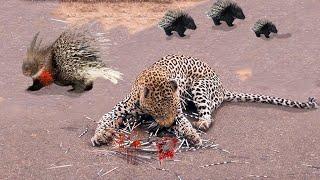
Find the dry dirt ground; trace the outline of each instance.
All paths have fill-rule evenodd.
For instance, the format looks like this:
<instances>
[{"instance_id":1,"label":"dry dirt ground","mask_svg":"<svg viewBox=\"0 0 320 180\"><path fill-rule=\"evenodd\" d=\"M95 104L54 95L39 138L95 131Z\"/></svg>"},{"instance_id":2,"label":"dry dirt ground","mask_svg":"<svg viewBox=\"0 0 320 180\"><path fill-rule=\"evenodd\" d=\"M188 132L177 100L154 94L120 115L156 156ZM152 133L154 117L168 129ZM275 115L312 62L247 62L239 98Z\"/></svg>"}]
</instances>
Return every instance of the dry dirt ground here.
<instances>
[{"instance_id":1,"label":"dry dirt ground","mask_svg":"<svg viewBox=\"0 0 320 180\"><path fill-rule=\"evenodd\" d=\"M183 9L200 4L205 1L195 0L190 1L174 1L171 3L143 2L139 3L128 2L110 3L61 3L52 13L52 15L69 23L70 24L77 24L77 25L86 23L89 21L93 20L101 22L104 26L104 29L108 30L114 28L118 26L123 26L127 28L130 33L136 33L146 28L149 28L156 25L159 20L167 9Z\"/></svg>"},{"instance_id":2,"label":"dry dirt ground","mask_svg":"<svg viewBox=\"0 0 320 180\"><path fill-rule=\"evenodd\" d=\"M202 59L211 65L220 74L225 86L232 90L272 95L304 101L311 95L320 100L320 45L320 21L319 17L320 3L316 0L251 1L247 0L240 1L247 18L243 21L236 20L236 26L230 29L224 25L212 28L212 22L203 15L212 2L206 2L189 10L199 28L195 31L188 31L186 38L172 37L168 39L160 29L153 27L132 35L124 28L113 29L105 34L109 39L107 56L110 66L124 73L124 80L117 85L101 80L97 81L93 90L79 96L66 92L67 87L51 86L34 93L24 91L31 83L31 79L23 76L21 72L21 63L28 44L34 33L40 30L42 35L48 39L52 39L66 27L64 23L52 20L52 12L58 8L58 4L53 2L42 2L38 3L13 0L4 0L0 6L0 56L1 61L0 84L0 179L101 179L97 174L102 168L104 173L118 166L114 171L101 178L106 179L176 179L174 172L184 179L256 179L250 175L266 176L272 179L320 179L320 151L320 110L307 111L259 104L227 103L215 113L215 124L207 133L206 138L214 139L223 148L229 150L230 154L222 153L214 150L184 153L177 156L178 162L166 162L161 166L172 171L159 171L145 165L131 165L119 158L110 156L97 156L95 151L107 147L91 147L90 139L94 132L95 123L85 118L87 116L97 120L129 91L130 85L139 72L166 54L173 53L191 55ZM278 25L279 35L268 40L256 38L250 28L257 19L264 16L270 18ZM235 160L248 163L237 163L201 168L199 166L226 160ZM89 132L81 138L77 137L89 125ZM154 162L153 166L159 167L159 162ZM65 166L60 168L51 168L56 166ZM313 165L313 168L305 165Z\"/></svg>"}]
</instances>

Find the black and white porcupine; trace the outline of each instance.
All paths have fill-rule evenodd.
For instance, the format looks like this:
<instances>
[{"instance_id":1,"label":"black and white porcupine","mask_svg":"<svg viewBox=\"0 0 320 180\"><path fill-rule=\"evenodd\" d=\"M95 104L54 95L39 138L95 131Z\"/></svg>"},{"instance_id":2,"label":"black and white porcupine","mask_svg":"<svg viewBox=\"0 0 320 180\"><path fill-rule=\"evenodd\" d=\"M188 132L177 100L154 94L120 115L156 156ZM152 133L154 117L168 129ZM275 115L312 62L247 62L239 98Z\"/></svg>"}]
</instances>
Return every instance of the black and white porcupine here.
<instances>
[{"instance_id":1,"label":"black and white porcupine","mask_svg":"<svg viewBox=\"0 0 320 180\"><path fill-rule=\"evenodd\" d=\"M224 21L226 22L228 26L233 26L233 21L236 19L245 19L245 16L240 6L237 5L237 3L231 0L219 0L215 2L211 8L207 13L207 16L211 18L212 18L213 21L215 25L219 25L222 23L219 21Z\"/></svg>"},{"instance_id":2,"label":"black and white porcupine","mask_svg":"<svg viewBox=\"0 0 320 180\"><path fill-rule=\"evenodd\" d=\"M79 32L69 30L64 32L50 45L41 47L41 41L37 44L38 32L34 37L27 51L27 57L24 61L22 67L23 74L33 78L33 85L26 90L35 91L40 89L43 87L54 83L61 86L67 86L71 85L73 88L68 91L81 92L91 90L93 87L93 82L96 78L101 77L107 79L116 84L121 77L121 73L109 68L103 63L98 54L99 52L95 47L91 45L94 40L92 37L87 36L84 32Z\"/></svg>"},{"instance_id":3,"label":"black and white porcupine","mask_svg":"<svg viewBox=\"0 0 320 180\"><path fill-rule=\"evenodd\" d=\"M170 36L172 35L172 31L176 31L180 37L184 37L185 36L184 32L188 29L195 30L197 27L192 17L185 12L181 10L168 10L165 14L163 18L161 20L158 25L161 28L165 30L166 35Z\"/></svg>"},{"instance_id":4,"label":"black and white porcupine","mask_svg":"<svg viewBox=\"0 0 320 180\"><path fill-rule=\"evenodd\" d=\"M264 34L266 38L269 38L270 33L277 33L278 31L275 25L270 21L266 19L259 19L254 25L252 29L255 33L257 37L260 37L262 33L263 34Z\"/></svg>"}]
</instances>

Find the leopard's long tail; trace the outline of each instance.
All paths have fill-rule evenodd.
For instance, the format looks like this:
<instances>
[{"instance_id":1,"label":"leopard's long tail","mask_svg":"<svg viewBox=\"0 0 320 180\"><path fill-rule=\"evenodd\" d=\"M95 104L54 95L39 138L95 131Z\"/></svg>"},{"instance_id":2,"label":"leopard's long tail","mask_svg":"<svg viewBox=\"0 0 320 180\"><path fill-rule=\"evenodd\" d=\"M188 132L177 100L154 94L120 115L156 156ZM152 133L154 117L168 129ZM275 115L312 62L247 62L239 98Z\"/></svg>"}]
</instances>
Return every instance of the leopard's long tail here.
<instances>
[{"instance_id":1,"label":"leopard's long tail","mask_svg":"<svg viewBox=\"0 0 320 180\"><path fill-rule=\"evenodd\" d=\"M290 107L294 108L307 109L311 109L318 108L318 105L315 98L311 97L309 97L307 102L300 102L282 98L256 94L240 93L230 92L232 91L225 90L224 97L224 101L233 102L254 102L270 104L271 104Z\"/></svg>"}]
</instances>

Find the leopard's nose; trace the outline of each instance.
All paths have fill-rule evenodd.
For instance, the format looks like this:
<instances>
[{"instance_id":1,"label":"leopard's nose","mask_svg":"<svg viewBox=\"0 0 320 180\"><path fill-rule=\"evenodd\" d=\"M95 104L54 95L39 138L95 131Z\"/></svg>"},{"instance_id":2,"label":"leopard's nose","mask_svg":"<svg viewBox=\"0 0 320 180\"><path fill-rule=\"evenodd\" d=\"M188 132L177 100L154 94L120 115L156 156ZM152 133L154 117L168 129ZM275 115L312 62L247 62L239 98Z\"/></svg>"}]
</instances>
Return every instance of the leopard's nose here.
<instances>
[{"instance_id":1,"label":"leopard's nose","mask_svg":"<svg viewBox=\"0 0 320 180\"><path fill-rule=\"evenodd\" d=\"M157 118L156 121L161 127L171 127L174 122L174 117L170 116L167 117Z\"/></svg>"}]
</instances>

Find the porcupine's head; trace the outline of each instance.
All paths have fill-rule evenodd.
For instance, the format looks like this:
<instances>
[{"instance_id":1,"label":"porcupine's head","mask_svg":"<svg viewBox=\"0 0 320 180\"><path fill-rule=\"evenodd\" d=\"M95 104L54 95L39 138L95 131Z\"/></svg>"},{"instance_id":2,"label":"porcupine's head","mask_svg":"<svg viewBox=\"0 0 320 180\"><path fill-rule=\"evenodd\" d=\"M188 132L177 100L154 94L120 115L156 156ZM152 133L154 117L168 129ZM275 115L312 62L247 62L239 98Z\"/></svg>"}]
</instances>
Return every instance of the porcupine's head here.
<instances>
[{"instance_id":1,"label":"porcupine's head","mask_svg":"<svg viewBox=\"0 0 320 180\"><path fill-rule=\"evenodd\" d=\"M39 31L33 38L33 39L31 42L30 46L27 50L27 52L26 59L23 60L22 69L22 71L24 75L29 77L34 75L41 69L48 58L50 58L50 47L40 47L41 43L41 41L39 42L37 42L37 37L38 39Z\"/></svg>"},{"instance_id":2,"label":"porcupine's head","mask_svg":"<svg viewBox=\"0 0 320 180\"><path fill-rule=\"evenodd\" d=\"M275 33L279 32L278 31L276 27L273 23L269 22L267 25L269 31Z\"/></svg>"},{"instance_id":3,"label":"porcupine's head","mask_svg":"<svg viewBox=\"0 0 320 180\"><path fill-rule=\"evenodd\" d=\"M183 14L185 15L182 15L182 20L184 24L187 29L196 30L197 27L195 23L193 18L187 14Z\"/></svg>"},{"instance_id":4,"label":"porcupine's head","mask_svg":"<svg viewBox=\"0 0 320 180\"><path fill-rule=\"evenodd\" d=\"M33 61L25 60L23 63L22 67L22 71L24 75L29 77L35 75L38 71L38 64Z\"/></svg>"},{"instance_id":5,"label":"porcupine's head","mask_svg":"<svg viewBox=\"0 0 320 180\"><path fill-rule=\"evenodd\" d=\"M241 20L245 19L245 16L241 8L241 6L240 8L237 4L233 3L232 5L231 3L231 10L234 16L239 19L243 19Z\"/></svg>"}]
</instances>

